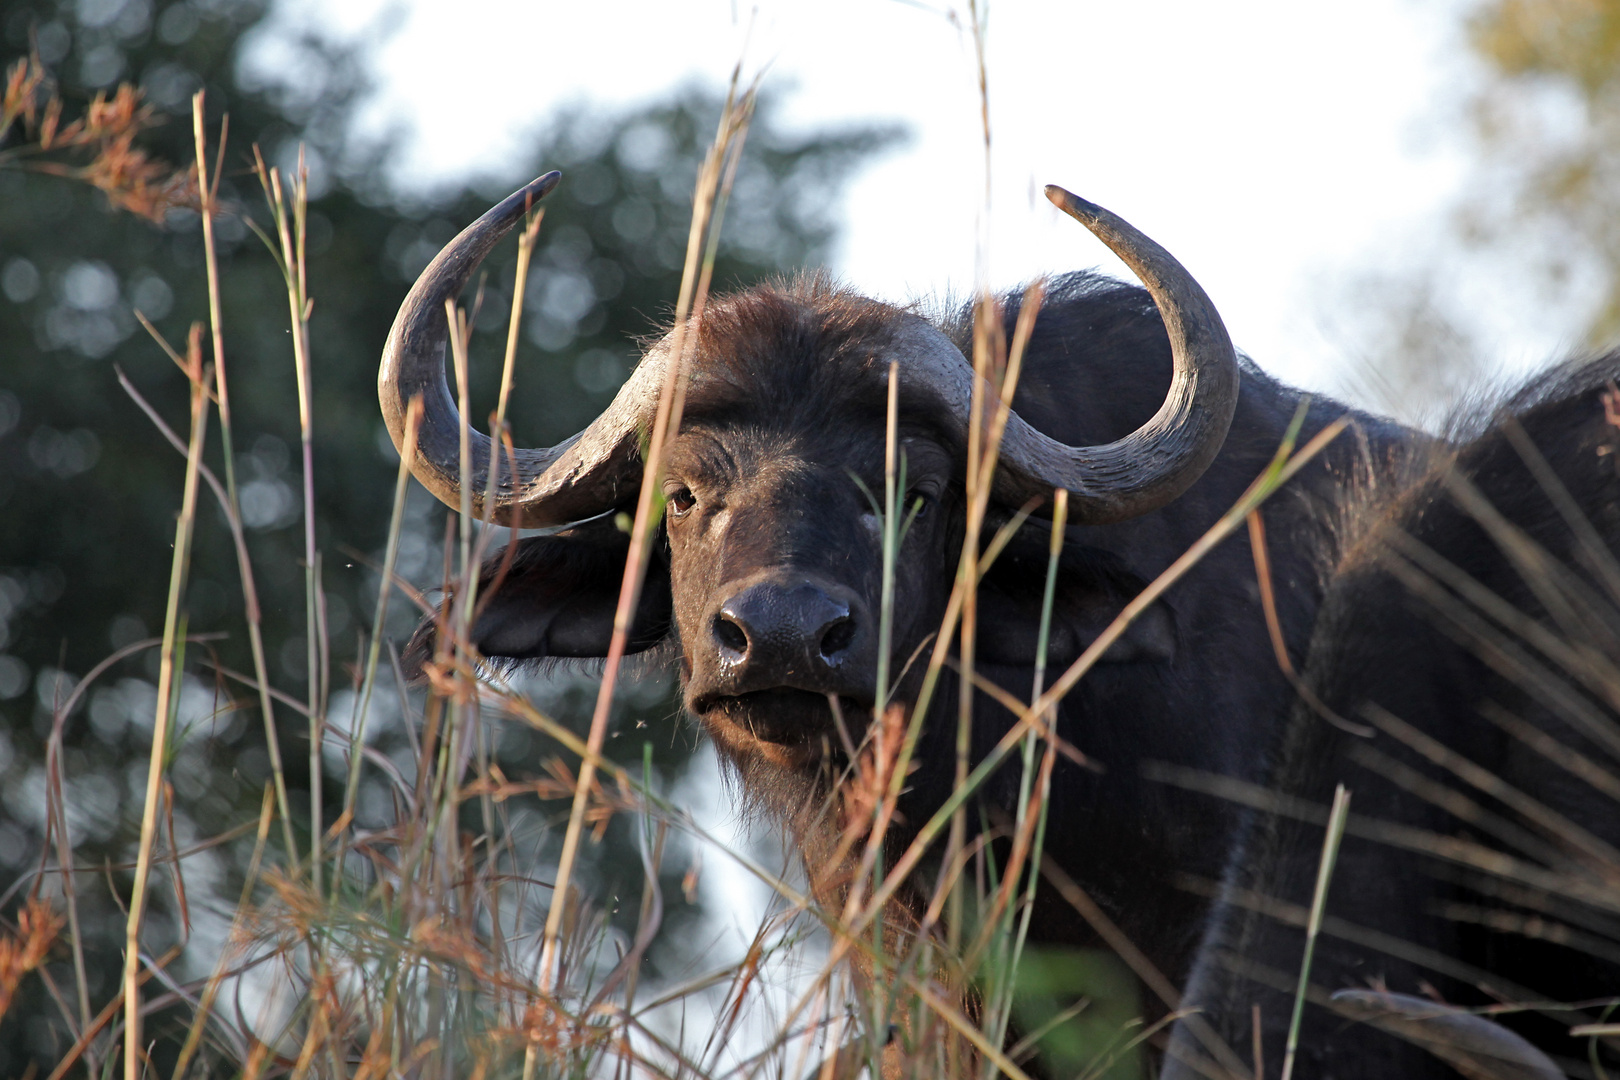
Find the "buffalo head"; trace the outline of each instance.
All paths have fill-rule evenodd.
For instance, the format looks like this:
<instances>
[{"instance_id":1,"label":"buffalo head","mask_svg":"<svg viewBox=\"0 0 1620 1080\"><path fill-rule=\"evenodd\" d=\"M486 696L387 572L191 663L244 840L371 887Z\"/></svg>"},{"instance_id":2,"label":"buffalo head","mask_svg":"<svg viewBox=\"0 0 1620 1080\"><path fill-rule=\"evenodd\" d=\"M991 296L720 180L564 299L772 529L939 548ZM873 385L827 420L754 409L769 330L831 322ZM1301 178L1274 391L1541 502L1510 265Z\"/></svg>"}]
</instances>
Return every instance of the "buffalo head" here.
<instances>
[{"instance_id":1,"label":"buffalo head","mask_svg":"<svg viewBox=\"0 0 1620 1080\"><path fill-rule=\"evenodd\" d=\"M964 460L976 375L952 337L913 312L850 293L814 276L794 284L760 287L714 301L685 331L689 358L684 414L659 482L667 505L661 552L647 585L631 647L676 642L685 704L737 764L795 769L812 764L835 738L834 709L870 716L878 666L882 528L872 494L883 492L888 370L898 366L899 429L906 467L905 511L912 515L896 565L890 669L897 672L938 627L963 540ZM603 516L634 501L643 477L642 450L675 349L668 335L651 348L605 412L584 430L555 447L516 451L515 469L501 468L492 507L483 505L492 459L490 439L471 432L472 511L500 523L565 531L524 541L472 633L483 655L517 658L604 656L628 542ZM1071 521L1087 526L1124 521L1169 503L1195 482L1221 447L1238 398L1238 366L1226 331L1204 291L1167 252L1114 215L1058 189L1048 189L1053 201L1108 243L1147 284L1168 333L1175 367L1168 394L1149 421L1112 443L1074 446L1055 440L1012 412L1003 439L992 499L1003 512L1049 501L1056 487L1070 492ZM425 404L415 474L441 501L460 507L462 422L444 381L445 301L456 296L486 253L557 180L550 173L491 210L448 245L411 289L389 337L379 379L383 412L396 444L403 446L406 405L418 394ZM992 660L1033 663L1038 588L987 578L982 652ZM1063 654L1066 629L1061 598L1054 650Z\"/></svg>"}]
</instances>

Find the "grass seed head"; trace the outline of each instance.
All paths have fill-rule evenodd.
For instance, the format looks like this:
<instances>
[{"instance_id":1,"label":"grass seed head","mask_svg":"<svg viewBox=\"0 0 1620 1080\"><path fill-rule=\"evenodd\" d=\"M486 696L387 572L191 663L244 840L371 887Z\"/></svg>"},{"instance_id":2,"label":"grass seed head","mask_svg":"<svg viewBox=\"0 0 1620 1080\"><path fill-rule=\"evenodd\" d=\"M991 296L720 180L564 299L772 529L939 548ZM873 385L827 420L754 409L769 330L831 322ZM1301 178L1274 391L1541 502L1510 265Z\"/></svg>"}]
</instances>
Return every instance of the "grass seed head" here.
<instances>
[{"instance_id":1,"label":"grass seed head","mask_svg":"<svg viewBox=\"0 0 1620 1080\"><path fill-rule=\"evenodd\" d=\"M7 1011L23 978L43 964L52 945L65 924L65 919L40 898L30 898L18 915L18 929L0 940L0 1017Z\"/></svg>"}]
</instances>

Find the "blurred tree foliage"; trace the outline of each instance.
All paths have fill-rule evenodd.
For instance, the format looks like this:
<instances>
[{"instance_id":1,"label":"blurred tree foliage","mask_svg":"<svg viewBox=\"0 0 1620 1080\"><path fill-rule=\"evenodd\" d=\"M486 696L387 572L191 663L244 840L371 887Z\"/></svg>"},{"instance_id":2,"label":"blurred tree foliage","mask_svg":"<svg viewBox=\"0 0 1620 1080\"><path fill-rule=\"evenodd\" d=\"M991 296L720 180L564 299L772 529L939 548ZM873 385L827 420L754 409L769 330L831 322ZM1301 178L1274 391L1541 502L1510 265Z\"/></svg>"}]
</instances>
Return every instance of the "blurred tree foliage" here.
<instances>
[{"instance_id":1,"label":"blurred tree foliage","mask_svg":"<svg viewBox=\"0 0 1620 1080\"><path fill-rule=\"evenodd\" d=\"M1412 423L1445 425L1459 403L1489 395L1504 378L1498 366L1546 365L1573 344L1597 351L1620 342L1620 0L1477 0L1457 7L1466 66L1452 84L1458 96L1437 102L1428 122L1447 129L1471 160L1450 215L1431 230L1421 227L1336 285L1319 315L1324 325L1360 363L1343 380L1345 392ZM1538 342L1530 356L1514 340Z\"/></svg>"},{"instance_id":2,"label":"blurred tree foliage","mask_svg":"<svg viewBox=\"0 0 1620 1080\"><path fill-rule=\"evenodd\" d=\"M1541 235L1534 247L1547 282L1557 288L1579 275L1580 286L1594 292L1590 321L1584 329L1588 345L1610 345L1620 334L1620 3L1615 0L1485 0L1468 18L1468 39L1486 74L1470 105L1482 152L1483 181L1462 214L1467 236L1488 241L1533 231Z\"/></svg>"},{"instance_id":3,"label":"blurred tree foliage","mask_svg":"<svg viewBox=\"0 0 1620 1080\"><path fill-rule=\"evenodd\" d=\"M263 0L0 0L0 60L7 64L36 48L70 112L127 79L166 120L142 140L147 152L182 166L192 158L190 95L205 88L210 133L229 112L230 132L221 196L230 211L219 223L224 318L244 516L262 598L273 679L296 699L305 688L298 420L285 295L275 265L243 221L267 216L249 164L253 144L285 171L307 145L315 194L309 220L317 517L333 650L335 700L375 601L376 579L356 551L380 562L396 459L378 418L374 365L400 299L433 253L506 189L396 199L385 180L386 146L357 159L346 147L346 116L367 91L364 57L313 39L289 44L284 79L252 81L241 74L243 45L267 14ZM44 748L55 702L109 652L160 630L183 463L117 385L119 368L175 427L185 420L185 382L133 317L139 309L174 343L207 314L200 223L191 211L170 211L161 225L115 209L93 186L20 168L0 166L0 884L28 888L44 847ZM636 337L655 332L677 293L695 172L720 108L714 95L696 90L625 116L577 110L550 120L525 175L561 167L565 183L550 199L527 295L513 298L515 243L490 259L474 344L476 417L491 408L510 303L525 305L526 330L511 414L518 443L553 443L587 423L637 361ZM792 136L773 126L767 107L756 120L733 196L715 275L720 290L820 261L836 231L832 215L843 180L895 133L870 129ZM66 725L66 803L79 866L127 858L143 788L157 657L152 649L107 671ZM173 757L180 846L204 838L256 811L268 767L261 719L238 687L239 710L211 716L216 678L193 653L183 719L195 722ZM222 666L249 671L237 567L219 513L201 515L188 602L191 631L227 634L208 647ZM0 1027L0 1076L54 1061L67 1044L57 1003L18 1004ZM90 948L91 1000L105 1003L115 985L123 918L108 890L81 884L80 911ZM425 585L438 579L443 512L419 491L410 508L400 569ZM308 788L303 718L278 716L290 787ZM181 934L173 904L160 889L146 939L155 950ZM240 854L228 848L202 858L213 889L237 888ZM667 729L650 735L660 769L678 770L692 741ZM638 866L623 831L598 860L603 876ZM532 770L539 747L519 730L500 743L519 771ZM657 693L627 702L627 716L668 720L675 707ZM578 680L554 685L551 704L564 713L588 697ZM396 603L393 634L407 630L415 615ZM161 1042L176 1030L157 1021L147 1030ZM209 460L219 469L218 429L210 435ZM128 875L109 875L125 897Z\"/></svg>"}]
</instances>

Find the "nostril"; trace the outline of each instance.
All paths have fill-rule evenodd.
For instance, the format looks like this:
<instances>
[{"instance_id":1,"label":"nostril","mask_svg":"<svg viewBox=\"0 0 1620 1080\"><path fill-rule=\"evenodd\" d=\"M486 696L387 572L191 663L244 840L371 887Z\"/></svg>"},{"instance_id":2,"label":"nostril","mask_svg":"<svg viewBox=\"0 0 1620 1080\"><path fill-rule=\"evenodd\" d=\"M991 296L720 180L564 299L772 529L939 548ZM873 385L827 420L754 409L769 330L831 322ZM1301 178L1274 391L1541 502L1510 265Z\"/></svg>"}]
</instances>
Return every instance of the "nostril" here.
<instances>
[{"instance_id":1,"label":"nostril","mask_svg":"<svg viewBox=\"0 0 1620 1080\"><path fill-rule=\"evenodd\" d=\"M837 659L839 654L848 649L854 639L856 631L856 623L854 619L846 616L837 620L824 630L819 648L821 656L828 661Z\"/></svg>"},{"instance_id":2,"label":"nostril","mask_svg":"<svg viewBox=\"0 0 1620 1080\"><path fill-rule=\"evenodd\" d=\"M742 628L722 614L715 617L713 628L713 634L722 649L741 657L747 654L749 646L748 637Z\"/></svg>"}]
</instances>

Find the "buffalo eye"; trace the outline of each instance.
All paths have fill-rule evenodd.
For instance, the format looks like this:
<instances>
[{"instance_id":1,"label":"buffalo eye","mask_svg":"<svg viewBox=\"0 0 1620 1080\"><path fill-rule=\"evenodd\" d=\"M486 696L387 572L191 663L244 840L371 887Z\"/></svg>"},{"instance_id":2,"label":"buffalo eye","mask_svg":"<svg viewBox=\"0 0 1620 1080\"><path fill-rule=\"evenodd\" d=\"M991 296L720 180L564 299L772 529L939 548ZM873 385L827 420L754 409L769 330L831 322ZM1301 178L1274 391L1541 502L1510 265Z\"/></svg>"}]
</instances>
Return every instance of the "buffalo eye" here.
<instances>
[{"instance_id":1,"label":"buffalo eye","mask_svg":"<svg viewBox=\"0 0 1620 1080\"><path fill-rule=\"evenodd\" d=\"M935 503L935 499L928 492L918 489L914 489L906 495L906 503L911 509L912 520L919 521L927 518Z\"/></svg>"},{"instance_id":2,"label":"buffalo eye","mask_svg":"<svg viewBox=\"0 0 1620 1080\"><path fill-rule=\"evenodd\" d=\"M682 486L670 490L665 494L671 516L676 517L684 516L694 507L696 502L695 497L689 488Z\"/></svg>"}]
</instances>

